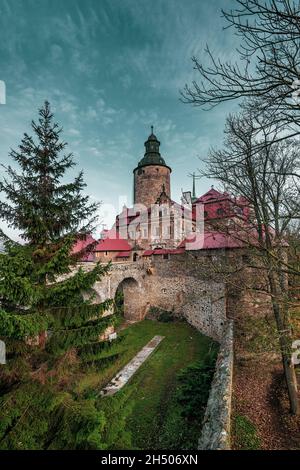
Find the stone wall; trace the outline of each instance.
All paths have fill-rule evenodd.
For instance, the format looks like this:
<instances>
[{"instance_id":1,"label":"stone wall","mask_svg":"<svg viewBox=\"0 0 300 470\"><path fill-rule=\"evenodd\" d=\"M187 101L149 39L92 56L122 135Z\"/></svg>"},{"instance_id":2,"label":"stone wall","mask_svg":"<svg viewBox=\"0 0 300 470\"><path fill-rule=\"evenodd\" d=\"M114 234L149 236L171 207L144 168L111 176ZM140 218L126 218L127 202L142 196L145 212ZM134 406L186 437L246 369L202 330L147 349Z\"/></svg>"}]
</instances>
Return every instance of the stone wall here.
<instances>
[{"instance_id":1,"label":"stone wall","mask_svg":"<svg viewBox=\"0 0 300 470\"><path fill-rule=\"evenodd\" d=\"M226 295L224 283L205 279L201 264L201 260L196 260L190 257L178 255L174 256L169 260L152 261L152 267L153 271L152 278L148 284L148 298L152 306L159 307L174 312L175 315L184 317L189 323L208 336L218 341L221 339L224 325L226 318Z\"/></svg>"},{"instance_id":2,"label":"stone wall","mask_svg":"<svg viewBox=\"0 0 300 470\"><path fill-rule=\"evenodd\" d=\"M130 320L140 320L146 316L151 306L157 307L171 311L177 316L186 318L188 322L203 333L220 342L226 317L226 295L224 282L205 279L201 260L179 255L174 256L167 260L149 260L127 263L119 263L113 264L109 274L95 284L94 288L98 295L98 300L102 301L108 298L114 298L117 289L122 284L124 296L125 317Z\"/></svg>"},{"instance_id":3,"label":"stone wall","mask_svg":"<svg viewBox=\"0 0 300 470\"><path fill-rule=\"evenodd\" d=\"M226 323L216 365L216 368L211 388L203 423L202 433L199 442L199 450L230 450L230 429L231 411L232 389L233 361L233 321L229 319Z\"/></svg>"}]
</instances>

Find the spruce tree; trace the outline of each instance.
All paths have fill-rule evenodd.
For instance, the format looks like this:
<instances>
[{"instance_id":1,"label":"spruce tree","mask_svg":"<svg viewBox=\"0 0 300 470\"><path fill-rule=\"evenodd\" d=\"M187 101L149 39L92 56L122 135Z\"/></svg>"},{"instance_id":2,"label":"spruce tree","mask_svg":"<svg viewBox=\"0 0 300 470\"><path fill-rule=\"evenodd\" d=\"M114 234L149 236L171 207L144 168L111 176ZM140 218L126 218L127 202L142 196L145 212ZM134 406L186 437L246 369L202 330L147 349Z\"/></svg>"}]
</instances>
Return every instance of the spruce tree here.
<instances>
[{"instance_id":1,"label":"spruce tree","mask_svg":"<svg viewBox=\"0 0 300 470\"><path fill-rule=\"evenodd\" d=\"M5 342L7 350L7 364L0 369L0 448L51 448L54 442L68 448L103 448L104 444L101 440L101 431L105 423L105 418L94 398L85 398L73 392L76 374L82 374L87 366L84 351L90 351L89 360L93 359L101 362L101 351L105 350L105 361L109 356L107 343L99 343L99 339L107 327L117 322L116 315L102 316L112 304L110 300L100 303L95 303L93 284L104 276L109 268L98 263L86 272L77 262L94 247L91 243L75 254L73 250L75 241L85 238L95 226L97 204L91 203L89 197L83 194L84 184L82 171L72 182L65 182L66 172L75 165L72 154L65 152L67 144L61 140L62 129L54 122L49 103L45 102L39 113L38 123L32 122L34 138L25 133L18 150L12 150L10 155L19 168L6 167L6 176L1 182L0 218L6 220L9 226L20 231L23 243L13 242L1 231L6 253L0 253L0 339ZM48 332L44 346L41 340L44 336ZM112 347L111 360L116 356Z\"/></svg>"}]
</instances>

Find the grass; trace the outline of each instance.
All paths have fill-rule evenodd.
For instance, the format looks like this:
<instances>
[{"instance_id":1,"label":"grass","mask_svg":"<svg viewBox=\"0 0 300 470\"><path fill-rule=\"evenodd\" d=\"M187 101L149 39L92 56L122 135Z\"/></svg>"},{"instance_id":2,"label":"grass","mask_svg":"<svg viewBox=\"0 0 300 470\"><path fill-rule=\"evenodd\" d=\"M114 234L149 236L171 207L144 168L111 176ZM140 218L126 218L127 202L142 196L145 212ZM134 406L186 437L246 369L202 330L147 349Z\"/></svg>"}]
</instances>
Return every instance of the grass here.
<instances>
[{"instance_id":1,"label":"grass","mask_svg":"<svg viewBox=\"0 0 300 470\"><path fill-rule=\"evenodd\" d=\"M257 432L255 425L245 416L236 414L234 417L233 422L233 433L235 444L237 449L242 450L259 450L261 447L260 439Z\"/></svg>"},{"instance_id":2,"label":"grass","mask_svg":"<svg viewBox=\"0 0 300 470\"><path fill-rule=\"evenodd\" d=\"M176 399L176 390L178 386L177 374L182 369L202 358L210 349L216 347L215 343L184 322L161 323L156 321L145 320L129 327L119 333L125 338L117 347L122 352L117 360L99 373L91 370L77 385L78 391L82 392L95 387L99 390L149 341L156 335L166 336L156 350L142 366L125 387L129 393L130 397L132 410L126 424L131 435L131 448L136 449L195 449L201 430L201 419L194 423L181 417L182 410ZM119 392L112 399L117 402L123 394ZM134 392L130 394L130 389ZM110 398L108 403L112 403Z\"/></svg>"}]
</instances>

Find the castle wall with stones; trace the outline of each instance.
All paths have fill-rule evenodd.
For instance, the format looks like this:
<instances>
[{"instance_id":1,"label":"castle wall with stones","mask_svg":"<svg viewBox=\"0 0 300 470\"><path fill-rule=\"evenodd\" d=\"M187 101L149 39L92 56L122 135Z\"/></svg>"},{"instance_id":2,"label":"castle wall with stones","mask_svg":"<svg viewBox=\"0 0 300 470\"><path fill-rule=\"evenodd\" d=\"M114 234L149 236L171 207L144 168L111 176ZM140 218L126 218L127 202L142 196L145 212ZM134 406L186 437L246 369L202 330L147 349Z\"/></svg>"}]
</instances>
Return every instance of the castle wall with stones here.
<instances>
[{"instance_id":1,"label":"castle wall with stones","mask_svg":"<svg viewBox=\"0 0 300 470\"><path fill-rule=\"evenodd\" d=\"M229 450L231 444L230 440L231 430L232 383L233 379L233 364L234 360L233 349L233 320L228 320L225 325L222 338L210 392L204 417L202 431L198 445L198 449L203 450Z\"/></svg>"},{"instance_id":2,"label":"castle wall with stones","mask_svg":"<svg viewBox=\"0 0 300 470\"><path fill-rule=\"evenodd\" d=\"M151 305L165 309L169 311L173 311L175 315L184 317L190 324L194 326L200 331L218 341L222 335L224 322L226 321L226 290L223 282L217 282L210 279L206 279L203 272L201 260L196 260L185 255L177 255L168 260L153 261L152 267L153 271L152 277L149 288Z\"/></svg>"},{"instance_id":3,"label":"castle wall with stones","mask_svg":"<svg viewBox=\"0 0 300 470\"><path fill-rule=\"evenodd\" d=\"M124 295L124 315L129 320L135 321L143 320L152 306L174 312L174 316L183 317L201 332L216 340L221 339L226 317L226 288L221 279L217 281L206 278L202 260L184 255L176 255L167 260L161 259L124 263L114 263L108 275L94 286L99 301L114 297L118 288L122 288ZM92 266L88 264L84 269L88 269Z\"/></svg>"}]
</instances>

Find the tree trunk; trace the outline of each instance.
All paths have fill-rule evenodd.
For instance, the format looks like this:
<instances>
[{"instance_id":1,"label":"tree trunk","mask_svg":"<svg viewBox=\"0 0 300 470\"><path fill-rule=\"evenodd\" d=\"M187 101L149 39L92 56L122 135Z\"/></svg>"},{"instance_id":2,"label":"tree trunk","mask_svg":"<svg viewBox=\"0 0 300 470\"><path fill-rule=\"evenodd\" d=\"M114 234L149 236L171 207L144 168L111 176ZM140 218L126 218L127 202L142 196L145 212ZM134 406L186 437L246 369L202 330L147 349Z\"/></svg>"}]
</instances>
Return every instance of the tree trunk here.
<instances>
[{"instance_id":1,"label":"tree trunk","mask_svg":"<svg viewBox=\"0 0 300 470\"><path fill-rule=\"evenodd\" d=\"M299 415L299 405L297 385L297 380L294 366L291 359L291 354L286 354L285 350L287 345L284 336L281 336L280 342L280 346L282 355L282 359L285 377L286 382L287 386L290 405L290 410L293 415Z\"/></svg>"},{"instance_id":2,"label":"tree trunk","mask_svg":"<svg viewBox=\"0 0 300 470\"><path fill-rule=\"evenodd\" d=\"M297 380L293 363L292 363L291 340L291 334L290 325L285 321L285 317L281 311L281 307L278 301L278 284L276 281L274 273L269 273L269 281L272 298L272 306L279 335L279 341L285 378L287 386L291 413L295 415L299 415L299 405L297 385Z\"/></svg>"}]
</instances>

